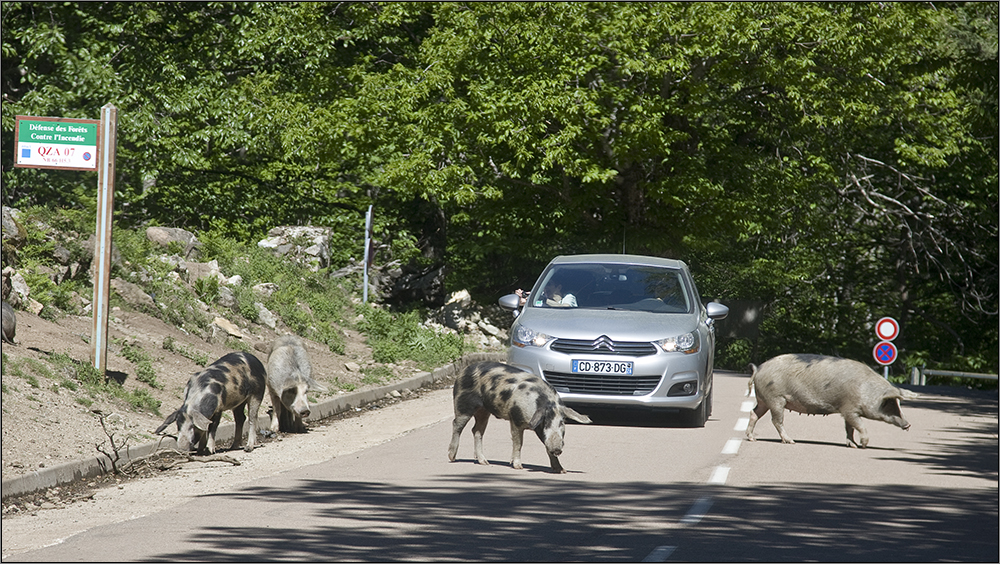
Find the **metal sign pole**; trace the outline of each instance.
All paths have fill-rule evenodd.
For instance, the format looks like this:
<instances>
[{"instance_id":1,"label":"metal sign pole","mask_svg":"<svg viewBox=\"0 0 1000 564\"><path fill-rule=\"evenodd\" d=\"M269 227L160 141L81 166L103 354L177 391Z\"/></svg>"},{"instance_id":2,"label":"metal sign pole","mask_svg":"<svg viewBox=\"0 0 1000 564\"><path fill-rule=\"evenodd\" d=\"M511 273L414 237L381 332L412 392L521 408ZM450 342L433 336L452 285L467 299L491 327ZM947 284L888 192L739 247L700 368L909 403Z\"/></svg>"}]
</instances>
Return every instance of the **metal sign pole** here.
<instances>
[{"instance_id":1,"label":"metal sign pole","mask_svg":"<svg viewBox=\"0 0 1000 564\"><path fill-rule=\"evenodd\" d=\"M368 295L368 273L369 263L372 257L370 255L370 242L371 226L372 206L370 205L366 213L365 226L364 253L363 278L363 303L367 303Z\"/></svg>"},{"instance_id":2,"label":"metal sign pole","mask_svg":"<svg viewBox=\"0 0 1000 564\"><path fill-rule=\"evenodd\" d=\"M94 347L94 366L103 376L106 372L107 364L107 344L112 236L112 218L114 202L114 189L116 142L117 110L113 105L108 104L101 108L101 131L98 173L98 205L95 237L94 286L93 315L94 319L93 339Z\"/></svg>"}]
</instances>

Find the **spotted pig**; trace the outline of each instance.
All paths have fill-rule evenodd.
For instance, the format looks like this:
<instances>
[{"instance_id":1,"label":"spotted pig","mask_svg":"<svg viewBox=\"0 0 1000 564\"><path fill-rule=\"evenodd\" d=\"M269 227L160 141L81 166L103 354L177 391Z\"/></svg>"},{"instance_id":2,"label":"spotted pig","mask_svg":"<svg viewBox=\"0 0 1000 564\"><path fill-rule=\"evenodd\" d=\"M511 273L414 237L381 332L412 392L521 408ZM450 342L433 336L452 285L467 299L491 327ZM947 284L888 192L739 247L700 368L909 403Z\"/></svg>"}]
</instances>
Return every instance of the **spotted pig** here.
<instances>
[{"instance_id":1,"label":"spotted pig","mask_svg":"<svg viewBox=\"0 0 1000 564\"><path fill-rule=\"evenodd\" d=\"M266 372L263 365L254 355L244 352L233 352L222 357L201 372L192 376L186 385L184 402L178 410L170 414L155 432L159 435L170 423L176 423L178 429L177 440L179 449L183 451L195 450L200 454L210 454L216 451L215 436L224 411L232 410L235 422L235 434L231 449L238 448L243 441L243 423L249 416L248 435L245 451L250 452L256 445L256 426L259 408L264 396ZM248 411L244 415L244 405Z\"/></svg>"},{"instance_id":2,"label":"spotted pig","mask_svg":"<svg viewBox=\"0 0 1000 564\"><path fill-rule=\"evenodd\" d=\"M451 461L455 460L462 431L471 418L475 418L473 429L475 455L479 464L490 464L483 453L482 440L490 415L510 421L513 448L511 462L514 469L522 469L521 454L524 429L533 429L544 445L548 454L552 472L566 473L558 459L564 447L565 420L569 419L580 423L590 423L591 419L564 405L556 392L547 382L532 374L502 363L484 362L468 366L456 380L453 390L455 417L453 423L453 434L448 453Z\"/></svg>"}]
</instances>

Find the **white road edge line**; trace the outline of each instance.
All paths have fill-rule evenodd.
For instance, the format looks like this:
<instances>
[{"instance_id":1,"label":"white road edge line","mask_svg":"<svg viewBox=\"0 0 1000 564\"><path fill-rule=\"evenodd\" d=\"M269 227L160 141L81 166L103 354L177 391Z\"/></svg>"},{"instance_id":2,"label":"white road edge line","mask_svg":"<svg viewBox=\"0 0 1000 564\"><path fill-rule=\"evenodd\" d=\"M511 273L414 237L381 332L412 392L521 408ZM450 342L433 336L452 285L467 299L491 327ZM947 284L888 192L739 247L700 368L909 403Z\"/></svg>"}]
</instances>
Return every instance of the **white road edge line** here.
<instances>
[{"instance_id":1,"label":"white road edge line","mask_svg":"<svg viewBox=\"0 0 1000 564\"><path fill-rule=\"evenodd\" d=\"M745 413L751 412L755 408L756 402L752 400L748 400L741 403L741 411Z\"/></svg>"},{"instance_id":2,"label":"white road edge line","mask_svg":"<svg viewBox=\"0 0 1000 564\"><path fill-rule=\"evenodd\" d=\"M739 418L734 428L735 431L742 432L746 431L749 425L749 418Z\"/></svg>"}]
</instances>

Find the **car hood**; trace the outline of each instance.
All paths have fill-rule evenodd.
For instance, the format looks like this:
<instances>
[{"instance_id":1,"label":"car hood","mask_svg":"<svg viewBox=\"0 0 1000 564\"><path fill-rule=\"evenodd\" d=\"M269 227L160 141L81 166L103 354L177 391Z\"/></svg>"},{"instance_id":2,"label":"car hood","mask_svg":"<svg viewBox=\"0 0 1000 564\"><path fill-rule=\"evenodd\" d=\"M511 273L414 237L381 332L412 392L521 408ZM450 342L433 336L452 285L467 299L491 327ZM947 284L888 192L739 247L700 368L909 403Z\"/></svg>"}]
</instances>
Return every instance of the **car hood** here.
<instances>
[{"instance_id":1,"label":"car hood","mask_svg":"<svg viewBox=\"0 0 1000 564\"><path fill-rule=\"evenodd\" d=\"M603 335L617 341L653 341L690 332L696 329L699 323L699 316L695 314L656 313L636 311L589 309L526 308L519 316L516 323L556 338L577 339L594 339Z\"/></svg>"}]
</instances>

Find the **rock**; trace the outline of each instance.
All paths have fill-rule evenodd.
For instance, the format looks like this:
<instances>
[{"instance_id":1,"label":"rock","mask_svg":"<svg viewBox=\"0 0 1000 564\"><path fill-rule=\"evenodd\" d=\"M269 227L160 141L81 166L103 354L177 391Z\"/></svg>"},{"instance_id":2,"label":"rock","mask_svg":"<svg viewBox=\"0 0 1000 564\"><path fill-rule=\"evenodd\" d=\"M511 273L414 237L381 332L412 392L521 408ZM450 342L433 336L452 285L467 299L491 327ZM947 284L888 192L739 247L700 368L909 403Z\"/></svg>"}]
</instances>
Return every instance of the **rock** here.
<instances>
[{"instance_id":1,"label":"rock","mask_svg":"<svg viewBox=\"0 0 1000 564\"><path fill-rule=\"evenodd\" d=\"M229 336L241 339L243 338L243 334L237 326L231 322L221 317L216 317L213 321L212 325L217 328L222 332ZM213 335L217 335L217 332L213 330Z\"/></svg>"},{"instance_id":2,"label":"rock","mask_svg":"<svg viewBox=\"0 0 1000 564\"><path fill-rule=\"evenodd\" d=\"M220 284L224 284L227 280L219 270L218 261L214 259L207 263L188 261L183 262L182 268L188 273L188 282L193 285L198 280L207 277L214 277L218 280Z\"/></svg>"},{"instance_id":3,"label":"rock","mask_svg":"<svg viewBox=\"0 0 1000 564\"><path fill-rule=\"evenodd\" d=\"M197 256L201 244L193 233L180 228L164 227L155 226L147 228L146 233L147 239L163 247L167 247L172 243L178 243L184 247L184 257Z\"/></svg>"},{"instance_id":4,"label":"rock","mask_svg":"<svg viewBox=\"0 0 1000 564\"><path fill-rule=\"evenodd\" d=\"M117 278L110 280L110 286L129 304L151 308L155 308L155 304L152 298L142 290L142 288L130 282Z\"/></svg>"},{"instance_id":5,"label":"rock","mask_svg":"<svg viewBox=\"0 0 1000 564\"><path fill-rule=\"evenodd\" d=\"M15 271L9 278L11 286L11 298L15 295L17 296L17 300L10 300L12 304L16 307L21 303L23 303L27 301L30 295L30 289L22 275Z\"/></svg>"},{"instance_id":6,"label":"rock","mask_svg":"<svg viewBox=\"0 0 1000 564\"><path fill-rule=\"evenodd\" d=\"M9 240L16 244L24 243L27 239L27 232L17 219L20 212L15 208L4 206L2 208L2 239L5 241Z\"/></svg>"},{"instance_id":7,"label":"rock","mask_svg":"<svg viewBox=\"0 0 1000 564\"><path fill-rule=\"evenodd\" d=\"M256 285L252 288L255 293L260 296L264 298L270 298L278 289L277 285L273 283L261 283Z\"/></svg>"},{"instance_id":8,"label":"rock","mask_svg":"<svg viewBox=\"0 0 1000 564\"><path fill-rule=\"evenodd\" d=\"M299 226L279 226L271 229L268 233L268 237L258 242L259 247L273 250L277 253L287 257L301 265L305 266L314 271L330 266L330 241L333 230L327 227Z\"/></svg>"},{"instance_id":9,"label":"rock","mask_svg":"<svg viewBox=\"0 0 1000 564\"><path fill-rule=\"evenodd\" d=\"M276 316L270 311L260 302L255 302L255 306L258 314L258 321L273 330L276 329L277 321Z\"/></svg>"},{"instance_id":10,"label":"rock","mask_svg":"<svg viewBox=\"0 0 1000 564\"><path fill-rule=\"evenodd\" d=\"M345 367L348 371L353 372L358 372L362 369L361 368L357 363L353 362L347 362L346 364L345 362Z\"/></svg>"}]
</instances>

